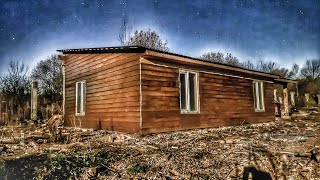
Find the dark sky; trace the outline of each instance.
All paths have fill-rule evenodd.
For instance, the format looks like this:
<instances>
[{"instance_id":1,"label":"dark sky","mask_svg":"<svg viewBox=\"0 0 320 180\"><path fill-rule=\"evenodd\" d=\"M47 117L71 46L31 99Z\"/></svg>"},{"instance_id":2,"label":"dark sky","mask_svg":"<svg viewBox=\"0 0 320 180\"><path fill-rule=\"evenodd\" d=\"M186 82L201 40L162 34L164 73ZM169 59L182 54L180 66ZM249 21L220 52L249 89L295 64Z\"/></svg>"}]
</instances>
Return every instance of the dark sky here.
<instances>
[{"instance_id":1,"label":"dark sky","mask_svg":"<svg viewBox=\"0 0 320 180\"><path fill-rule=\"evenodd\" d=\"M128 1L120 0L5 0L0 0L0 73L6 71L9 60L23 61L32 68L39 61L54 53L56 49L91 47L116 46L120 45L117 39L123 14L127 15L133 30L154 30L163 38L168 40L169 47L172 52L190 56L197 57L206 52L211 51L229 52L236 56L243 61L250 59L254 61L263 60L273 60L284 66L289 67L295 62L300 64L307 59L320 58L320 0L291 0L271 1L249 0L220 0L185 1L171 0L132 0Z\"/></svg>"}]
</instances>

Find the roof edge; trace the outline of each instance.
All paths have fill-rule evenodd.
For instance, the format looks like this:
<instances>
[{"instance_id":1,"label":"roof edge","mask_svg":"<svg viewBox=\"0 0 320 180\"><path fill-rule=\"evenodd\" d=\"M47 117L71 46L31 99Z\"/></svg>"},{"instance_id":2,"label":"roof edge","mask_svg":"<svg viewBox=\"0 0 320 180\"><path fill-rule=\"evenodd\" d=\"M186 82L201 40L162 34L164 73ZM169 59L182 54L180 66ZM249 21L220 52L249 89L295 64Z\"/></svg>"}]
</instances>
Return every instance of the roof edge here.
<instances>
[{"instance_id":1,"label":"roof edge","mask_svg":"<svg viewBox=\"0 0 320 180\"><path fill-rule=\"evenodd\" d=\"M115 52L132 53L144 53L146 50L146 48L139 46L117 46L113 47L105 47L87 48L67 49L55 50L64 54L76 54L93 53L104 53L108 52L110 53Z\"/></svg>"}]
</instances>

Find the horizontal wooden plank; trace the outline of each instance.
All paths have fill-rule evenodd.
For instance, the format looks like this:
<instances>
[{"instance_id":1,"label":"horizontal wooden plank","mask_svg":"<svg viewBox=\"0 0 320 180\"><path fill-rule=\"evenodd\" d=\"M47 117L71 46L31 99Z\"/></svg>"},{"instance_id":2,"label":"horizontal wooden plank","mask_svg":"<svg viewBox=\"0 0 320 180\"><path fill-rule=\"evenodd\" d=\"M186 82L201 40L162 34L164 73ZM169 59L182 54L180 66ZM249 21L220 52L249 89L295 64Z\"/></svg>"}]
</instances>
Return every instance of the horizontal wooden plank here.
<instances>
[{"instance_id":1,"label":"horizontal wooden plank","mask_svg":"<svg viewBox=\"0 0 320 180\"><path fill-rule=\"evenodd\" d=\"M139 102L140 100L140 98L138 96L128 97L113 98L113 96L109 97L111 98L101 99L98 100L93 98L88 98L86 99L86 103L87 105L92 104L101 104L118 103L135 102Z\"/></svg>"},{"instance_id":2,"label":"horizontal wooden plank","mask_svg":"<svg viewBox=\"0 0 320 180\"><path fill-rule=\"evenodd\" d=\"M90 110L88 109L105 109L105 108L107 109L115 107L140 107L140 102L138 101L134 102L126 102L112 103L96 104L86 103L86 107L89 107L86 109Z\"/></svg>"},{"instance_id":3,"label":"horizontal wooden plank","mask_svg":"<svg viewBox=\"0 0 320 180\"><path fill-rule=\"evenodd\" d=\"M125 93L124 94L128 92L132 92L134 91L138 93L139 95L140 93L140 88L136 86L132 87L131 87L120 89L110 90L98 92L92 92L92 94L89 90L86 94L88 99L89 98L94 96L98 96L113 95L111 96L121 94Z\"/></svg>"},{"instance_id":4,"label":"horizontal wooden plank","mask_svg":"<svg viewBox=\"0 0 320 180\"><path fill-rule=\"evenodd\" d=\"M171 102L178 101L179 103L179 97L169 96L171 97L165 96L143 96L143 95L142 93L142 98L145 100L148 101L164 101ZM146 99L143 98L148 98Z\"/></svg>"},{"instance_id":5,"label":"horizontal wooden plank","mask_svg":"<svg viewBox=\"0 0 320 180\"><path fill-rule=\"evenodd\" d=\"M112 131L123 131L131 133L139 133L140 131L140 123L138 122L132 122L114 121L98 121L94 119L86 119L81 122L81 127L84 128L103 129L104 129ZM65 124L67 126L73 126L74 123L70 121L66 121ZM78 128L80 124L78 120L76 123L76 124Z\"/></svg>"},{"instance_id":6,"label":"horizontal wooden plank","mask_svg":"<svg viewBox=\"0 0 320 180\"><path fill-rule=\"evenodd\" d=\"M89 74L94 74L110 68L118 66L122 64L134 61L138 64L138 56L135 54L117 54L115 55L106 56L104 55L96 56L95 58L89 59L84 63L83 64L79 64L75 63L71 69L70 67L66 73L70 76L68 77L72 77L78 74L82 74L85 73L91 75ZM90 71L87 70L90 69Z\"/></svg>"},{"instance_id":7,"label":"horizontal wooden plank","mask_svg":"<svg viewBox=\"0 0 320 180\"><path fill-rule=\"evenodd\" d=\"M174 77L166 77L153 75L149 75L143 74L141 78L143 80L150 80L165 81L176 81L174 82L178 81L178 76Z\"/></svg>"},{"instance_id":8,"label":"horizontal wooden plank","mask_svg":"<svg viewBox=\"0 0 320 180\"><path fill-rule=\"evenodd\" d=\"M173 92L163 91L160 92L156 91L145 91L147 90L143 91L143 96L170 96L168 97L172 96L177 97L179 96L179 92L177 91Z\"/></svg>"},{"instance_id":9,"label":"horizontal wooden plank","mask_svg":"<svg viewBox=\"0 0 320 180\"><path fill-rule=\"evenodd\" d=\"M176 92L180 90L176 87L164 87L148 86L142 86L142 90L145 91L154 91L169 92Z\"/></svg>"},{"instance_id":10,"label":"horizontal wooden plank","mask_svg":"<svg viewBox=\"0 0 320 180\"><path fill-rule=\"evenodd\" d=\"M103 87L105 81L116 81L122 79L127 79L127 83L128 82L133 80L140 81L138 66L135 65L128 68L125 68L120 71L117 71L114 73L107 74L106 76L102 76L103 78L100 77L92 78L91 81L89 79L88 84L89 86L102 87ZM134 76L135 78L132 77Z\"/></svg>"},{"instance_id":11,"label":"horizontal wooden plank","mask_svg":"<svg viewBox=\"0 0 320 180\"><path fill-rule=\"evenodd\" d=\"M139 84L139 82L137 81L126 82L126 81L121 83L121 81L119 81L115 83L117 84L105 84L105 86L103 87L98 88L90 86L87 88L87 92L88 94L93 93L103 92L108 91L112 91L116 90L120 92L122 92L122 90L132 88L139 90L140 89Z\"/></svg>"},{"instance_id":12,"label":"horizontal wooden plank","mask_svg":"<svg viewBox=\"0 0 320 180\"><path fill-rule=\"evenodd\" d=\"M153 128L157 127L161 129L162 128L180 127L181 125L180 121L176 121L170 120L172 121L162 121L149 123L148 121L144 122L143 121L142 127L145 128Z\"/></svg>"},{"instance_id":13,"label":"horizontal wooden plank","mask_svg":"<svg viewBox=\"0 0 320 180\"><path fill-rule=\"evenodd\" d=\"M140 113L136 111L119 111L115 112L103 112L91 114L86 114L86 117L97 119L104 119L114 117L120 117L118 118L124 117L133 118L137 117L140 118ZM69 109L71 110L66 113L69 116L74 115L75 113L74 109Z\"/></svg>"},{"instance_id":14,"label":"horizontal wooden plank","mask_svg":"<svg viewBox=\"0 0 320 180\"><path fill-rule=\"evenodd\" d=\"M86 114L87 112L90 113L107 112L112 112L127 111L140 111L140 107L120 107L104 108L98 108L100 109L95 108L95 109L88 107L86 107Z\"/></svg>"},{"instance_id":15,"label":"horizontal wooden plank","mask_svg":"<svg viewBox=\"0 0 320 180\"><path fill-rule=\"evenodd\" d=\"M245 82L249 82L252 80L236 77L230 76L218 74L210 73L211 72L205 73L206 72L201 72L200 75L201 78L204 79L208 79L215 80L220 79L230 81Z\"/></svg>"},{"instance_id":16,"label":"horizontal wooden plank","mask_svg":"<svg viewBox=\"0 0 320 180\"><path fill-rule=\"evenodd\" d=\"M160 66L148 64L141 64L141 68L143 73L146 70L151 70L155 72L159 72L174 73L179 73L179 70L177 68L173 68Z\"/></svg>"},{"instance_id":17,"label":"horizontal wooden plank","mask_svg":"<svg viewBox=\"0 0 320 180\"><path fill-rule=\"evenodd\" d=\"M65 69L68 70L70 69L70 71L77 67L77 66L74 65L82 66L84 64L88 63L88 60L93 59L102 55L97 54L80 54L82 55L78 54L80 55L64 55L68 58L65 58L64 63Z\"/></svg>"},{"instance_id":18,"label":"horizontal wooden plank","mask_svg":"<svg viewBox=\"0 0 320 180\"><path fill-rule=\"evenodd\" d=\"M88 80L86 81L86 85L87 89L95 89L110 86L117 85L123 83L131 82L136 81L137 85L139 86L140 81L139 80L139 74L137 74L134 72L132 73L127 73L127 75L123 77L122 76L108 77L102 78L98 80ZM72 83L68 82L67 84L66 82L66 91L71 90L75 90L76 84L77 83Z\"/></svg>"},{"instance_id":19,"label":"horizontal wooden plank","mask_svg":"<svg viewBox=\"0 0 320 180\"><path fill-rule=\"evenodd\" d=\"M180 99L178 73L178 69L172 69L168 68L168 72L164 72L165 67L155 67L149 64L141 66L148 72L142 75L142 133L161 132L172 130L180 130L196 128L213 127L240 124L244 122L252 123L253 122L267 122L273 120L273 108L272 99L273 91L272 86L269 87L265 86L265 100L266 112L262 113L257 113L254 108L252 82L251 80L228 76L224 76L205 73L199 73L199 89L200 113L192 114L184 114L180 112ZM175 77L175 79L171 79L167 77ZM257 118L264 119L257 121ZM173 75L168 75L169 72Z\"/></svg>"},{"instance_id":20,"label":"horizontal wooden plank","mask_svg":"<svg viewBox=\"0 0 320 180\"><path fill-rule=\"evenodd\" d=\"M141 83L142 86L152 86L167 87L179 87L179 84L177 80L171 81L165 81L149 80L142 80Z\"/></svg>"},{"instance_id":21,"label":"horizontal wooden plank","mask_svg":"<svg viewBox=\"0 0 320 180\"><path fill-rule=\"evenodd\" d=\"M143 70L142 72L142 76L148 76L155 77L155 79L163 77L173 78L176 79L179 75L179 73L171 73L165 72L155 71L147 70Z\"/></svg>"},{"instance_id":22,"label":"horizontal wooden plank","mask_svg":"<svg viewBox=\"0 0 320 180\"><path fill-rule=\"evenodd\" d=\"M112 76L112 74L124 74L124 72L131 71L132 71L133 67L136 71L137 72L139 72L139 67L137 63L135 62L122 62L120 61L119 63L115 64L112 66L108 66L99 69L99 72L95 73L88 71L88 73L75 73L75 75L71 76L66 71L66 81L71 82L75 82L79 80L84 78L87 79L95 79L97 80L102 77L108 77L109 75Z\"/></svg>"},{"instance_id":23,"label":"horizontal wooden plank","mask_svg":"<svg viewBox=\"0 0 320 180\"><path fill-rule=\"evenodd\" d=\"M115 98L119 98L122 97L120 98L127 97L138 96L140 95L140 91L129 91L127 92L118 93L102 94L97 94L97 93L93 95L89 96L92 98L95 97L99 98L103 98L104 95L106 98L107 94L109 99L111 97Z\"/></svg>"},{"instance_id":24,"label":"horizontal wooden plank","mask_svg":"<svg viewBox=\"0 0 320 180\"><path fill-rule=\"evenodd\" d=\"M143 100L142 105L143 110L149 110L147 109L151 107L158 108L159 112L162 108L163 109L168 111L170 109L179 110L180 106L179 108L179 102L168 102L164 101L154 102L148 102L144 101Z\"/></svg>"}]
</instances>

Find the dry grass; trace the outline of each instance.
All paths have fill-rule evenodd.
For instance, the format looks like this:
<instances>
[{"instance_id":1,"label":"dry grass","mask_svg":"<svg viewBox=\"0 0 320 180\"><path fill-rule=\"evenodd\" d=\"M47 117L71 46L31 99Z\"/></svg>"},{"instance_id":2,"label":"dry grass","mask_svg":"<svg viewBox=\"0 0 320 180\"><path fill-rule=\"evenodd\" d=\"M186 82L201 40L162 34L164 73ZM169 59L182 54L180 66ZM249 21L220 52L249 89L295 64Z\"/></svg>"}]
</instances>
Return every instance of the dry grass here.
<instances>
[{"instance_id":1,"label":"dry grass","mask_svg":"<svg viewBox=\"0 0 320 180\"><path fill-rule=\"evenodd\" d=\"M320 145L320 118L319 111L315 110L305 114L296 114L293 120L242 126L214 128L146 135L133 135L104 131L97 131L74 128L60 127L62 137L59 142L54 142L47 127L34 127L8 126L0 128L0 176L19 177L18 176L43 178L54 177L58 173L63 174L67 177L77 177L81 179L89 179L93 177L100 179L129 179L134 177L139 179L235 179L246 176L246 171L250 171L253 176L255 171L263 175L268 175L275 179L320 179L319 149ZM17 176L10 176L8 169L18 164L22 165L28 168L16 168ZM41 166L35 167L29 164L33 158L43 162ZM22 175L26 170L32 171L28 174ZM25 161L25 157L31 157L29 161Z\"/></svg>"}]
</instances>

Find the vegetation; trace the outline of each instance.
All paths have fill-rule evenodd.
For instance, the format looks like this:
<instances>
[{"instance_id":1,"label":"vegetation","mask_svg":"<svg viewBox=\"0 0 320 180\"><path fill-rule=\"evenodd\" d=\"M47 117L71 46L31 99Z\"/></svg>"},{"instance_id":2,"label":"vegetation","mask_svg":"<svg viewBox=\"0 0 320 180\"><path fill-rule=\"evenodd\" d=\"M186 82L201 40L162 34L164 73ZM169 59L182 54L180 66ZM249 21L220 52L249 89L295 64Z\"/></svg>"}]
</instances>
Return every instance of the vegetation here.
<instances>
[{"instance_id":1,"label":"vegetation","mask_svg":"<svg viewBox=\"0 0 320 180\"><path fill-rule=\"evenodd\" d=\"M7 109L9 119L13 119L17 121L23 120L24 118L28 117L29 112L27 106L28 108L28 102L30 98L30 79L28 75L28 67L24 64L20 62L13 62L13 61L9 63L8 73L0 78L0 87L2 99L5 100L5 105ZM5 122L5 124L7 123L9 122Z\"/></svg>"},{"instance_id":2,"label":"vegetation","mask_svg":"<svg viewBox=\"0 0 320 180\"><path fill-rule=\"evenodd\" d=\"M10 62L7 75L0 76L0 98L2 105L2 109L7 112L7 119L10 121L4 121L0 122L0 124L6 124L16 122L22 122L26 119L30 119L30 109L31 87L31 81L39 81L40 91L39 97L40 101L40 106L44 106L54 104L52 103L61 104L62 102L62 68L59 61L58 57L56 55L52 55L45 60L40 61L33 70L29 74L29 68L23 63L15 61Z\"/></svg>"},{"instance_id":3,"label":"vegetation","mask_svg":"<svg viewBox=\"0 0 320 180\"><path fill-rule=\"evenodd\" d=\"M199 58L201 59L212 62L222 63L235 66L240 66L239 60L230 53L227 53L227 54L225 57L223 53L219 52L209 52L204 54Z\"/></svg>"},{"instance_id":4,"label":"vegetation","mask_svg":"<svg viewBox=\"0 0 320 180\"><path fill-rule=\"evenodd\" d=\"M148 166L144 164L137 164L133 165L130 169L129 167L129 171L133 172L134 173L146 173L148 170Z\"/></svg>"},{"instance_id":5,"label":"vegetation","mask_svg":"<svg viewBox=\"0 0 320 180\"><path fill-rule=\"evenodd\" d=\"M245 124L238 126L199 129L155 134L140 135L106 131L96 131L92 129L83 129L67 127L61 127L65 141L61 143L55 143L50 139L48 127L44 126L39 127L29 126L10 126L0 127L0 179L240 179L250 172L255 172L253 176L266 173L274 179L315 179L319 176L320 160L320 143L319 139L320 133L320 108L309 109L305 108L293 115L291 120L283 120L275 122L256 124ZM259 180L259 176L252 178ZM252 167L258 167L252 171Z\"/></svg>"},{"instance_id":6,"label":"vegetation","mask_svg":"<svg viewBox=\"0 0 320 180\"><path fill-rule=\"evenodd\" d=\"M230 53L228 53L225 57L223 53L219 52L209 52L200 56L200 59L206 60L207 61L221 63L234 66L242 67L248 69L260 71L268 73L276 74L282 77L287 78L293 78L298 74L299 70L299 66L295 63L293 66L290 70L286 68L281 67L274 62L270 61L266 61L266 62L261 60L259 61L255 64L249 60L244 62L241 62L235 57Z\"/></svg>"},{"instance_id":7,"label":"vegetation","mask_svg":"<svg viewBox=\"0 0 320 180\"><path fill-rule=\"evenodd\" d=\"M69 179L70 177L84 179L89 179L98 174L102 174L106 175L110 174L111 170L110 165L112 162L119 161L127 155L120 152L104 151L96 150L92 152L87 151L77 152L72 152L64 153L56 151L49 151L45 150L44 154L38 155L28 156L21 158L17 159L13 159L5 161L0 161L0 175L7 174L7 179L34 179L35 176L38 179ZM145 169L137 169L139 172Z\"/></svg>"},{"instance_id":8,"label":"vegetation","mask_svg":"<svg viewBox=\"0 0 320 180\"><path fill-rule=\"evenodd\" d=\"M141 31L135 31L134 35L131 37L130 38L127 44L131 46L142 46L147 48L151 48L157 50L168 52L169 50L169 48L167 46L167 42L166 40L162 40L158 34L154 31L152 31L149 29L148 31L144 31L140 30Z\"/></svg>"},{"instance_id":9,"label":"vegetation","mask_svg":"<svg viewBox=\"0 0 320 180\"><path fill-rule=\"evenodd\" d=\"M150 29L146 31L140 30L141 31L136 30L132 36L130 33L132 28L128 26L128 17L124 16L120 27L120 31L118 37L119 42L123 45L132 46L140 46L157 50L162 51L168 52L169 50L167 40L162 39L155 31L150 30Z\"/></svg>"},{"instance_id":10,"label":"vegetation","mask_svg":"<svg viewBox=\"0 0 320 180\"><path fill-rule=\"evenodd\" d=\"M52 55L45 60L41 60L32 71L31 74L31 79L39 82L40 91L41 93L41 98L39 98L49 102L62 102L62 97L63 93L62 92L63 87L62 79L63 81L62 74L62 67L59 60L57 55Z\"/></svg>"},{"instance_id":11,"label":"vegetation","mask_svg":"<svg viewBox=\"0 0 320 180\"><path fill-rule=\"evenodd\" d=\"M307 60L305 64L302 68L301 70L301 74L304 78L312 80L316 80L316 79L320 78L320 59L315 59L311 60Z\"/></svg>"}]
</instances>

